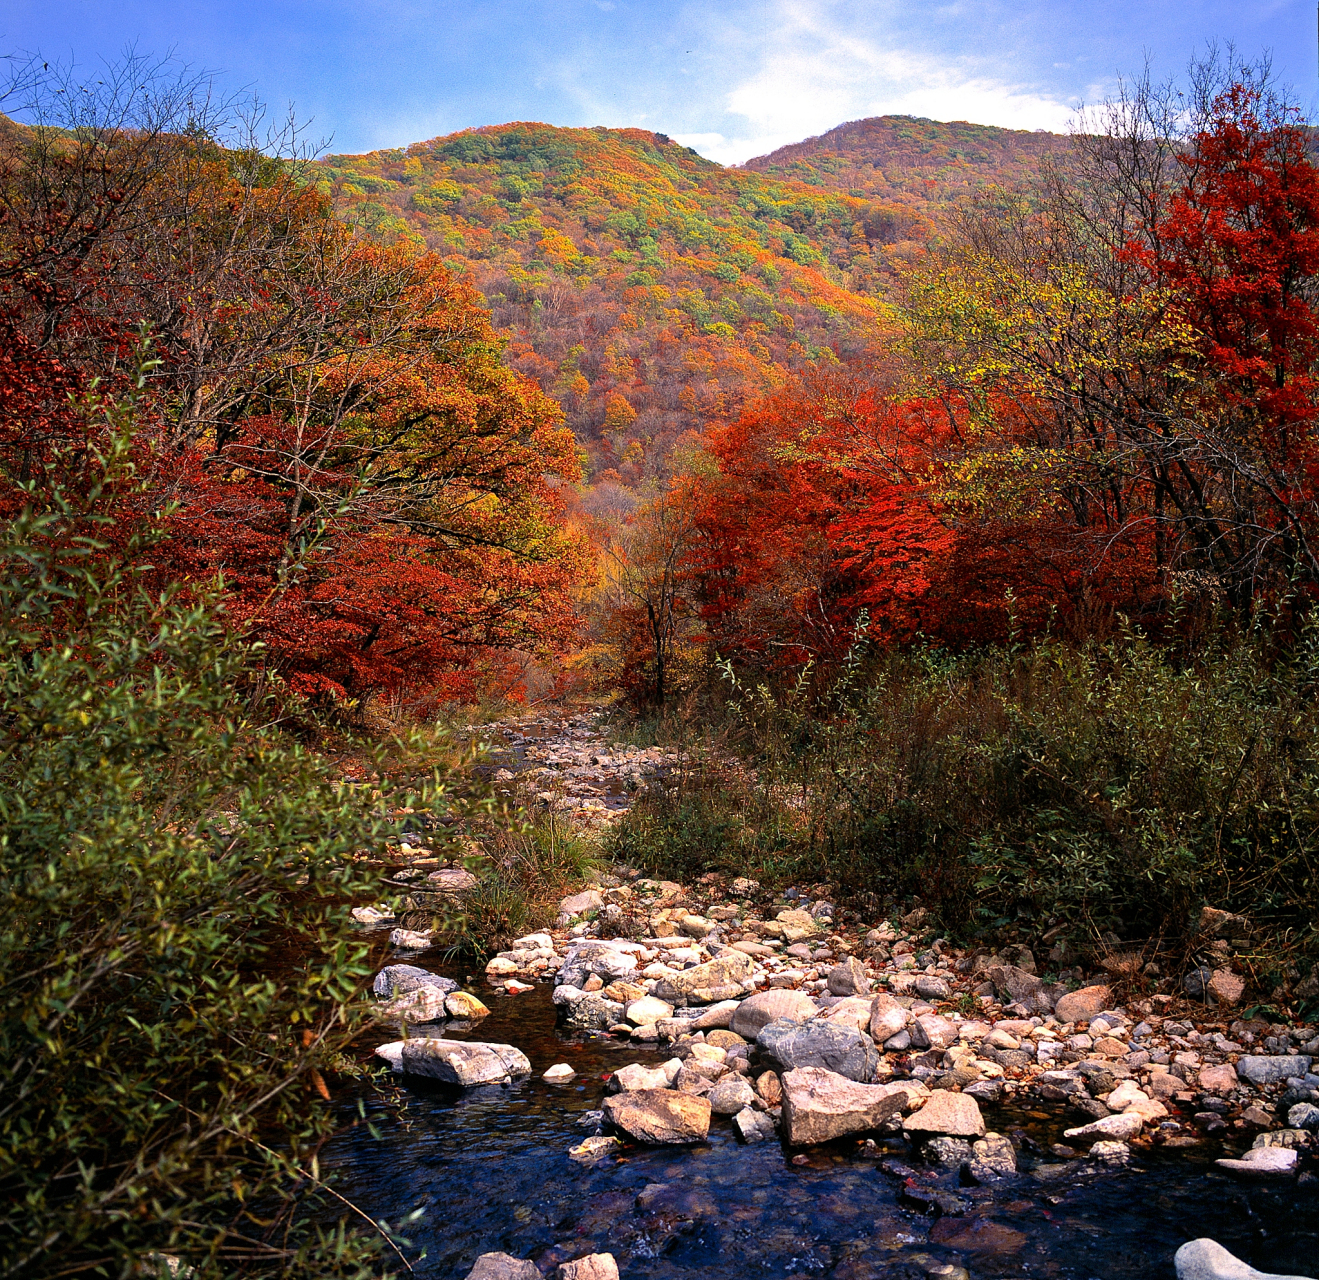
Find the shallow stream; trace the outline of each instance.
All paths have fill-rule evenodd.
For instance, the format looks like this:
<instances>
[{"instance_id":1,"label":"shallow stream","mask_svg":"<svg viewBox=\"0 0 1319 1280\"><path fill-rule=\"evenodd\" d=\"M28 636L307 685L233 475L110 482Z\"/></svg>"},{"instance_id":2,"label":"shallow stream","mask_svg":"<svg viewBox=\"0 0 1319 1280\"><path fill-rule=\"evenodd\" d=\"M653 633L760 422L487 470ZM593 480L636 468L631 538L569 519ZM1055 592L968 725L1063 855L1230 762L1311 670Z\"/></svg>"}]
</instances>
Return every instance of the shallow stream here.
<instances>
[{"instance_id":1,"label":"shallow stream","mask_svg":"<svg viewBox=\"0 0 1319 1280\"><path fill-rule=\"evenodd\" d=\"M1068 1122L1059 1111L985 1107L987 1127L1017 1139L1021 1173L989 1187L958 1186L958 1173L923 1165L897 1136L877 1153L854 1139L796 1154L773 1142L742 1146L727 1119L715 1116L707 1145L692 1148L632 1149L591 1169L570 1161L567 1152L595 1129L578 1123L601 1103L610 1071L631 1061L653 1064L670 1055L629 1042L586 1037L557 1027L549 986L517 996L485 995L493 1013L479 1023L445 1030L453 1038L511 1043L528 1055L535 1074L519 1084L460 1092L410 1081L397 1087L398 1106L363 1086L368 1113L383 1135L377 1142L361 1124L334 1140L321 1160L340 1174L339 1190L375 1217L397 1222L420 1205L427 1214L409 1229L415 1273L421 1277L465 1277L477 1255L495 1250L538 1261L543 1271L586 1252L611 1252L624 1279L836 1277L840 1280L949 1276L938 1264L965 1266L973 1277L1050 1277L1105 1280L1173 1276L1172 1253L1186 1240L1209 1235L1252 1265L1277 1273L1319 1276L1319 1180L1312 1175L1278 1186L1239 1183L1213 1168L1223 1146L1209 1139L1194 1148L1138 1154L1129 1168L1106 1172L1087 1159L1060 1160L1048 1151ZM572 1064L579 1074L567 1085L548 1085L539 1074L558 1061ZM463 981L466 973L418 958L427 967ZM358 1045L363 1055L395 1033L382 1032ZM358 1103L345 1096L345 1123Z\"/></svg>"}]
</instances>

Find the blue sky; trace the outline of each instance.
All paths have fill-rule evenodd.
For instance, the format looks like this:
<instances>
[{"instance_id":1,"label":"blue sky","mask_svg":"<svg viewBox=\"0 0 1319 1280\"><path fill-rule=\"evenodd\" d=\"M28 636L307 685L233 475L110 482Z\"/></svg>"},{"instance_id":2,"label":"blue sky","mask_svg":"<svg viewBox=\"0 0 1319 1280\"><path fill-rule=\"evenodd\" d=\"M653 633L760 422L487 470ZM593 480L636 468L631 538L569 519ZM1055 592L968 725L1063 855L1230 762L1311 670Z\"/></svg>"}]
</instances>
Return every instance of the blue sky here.
<instances>
[{"instance_id":1,"label":"blue sky","mask_svg":"<svg viewBox=\"0 0 1319 1280\"><path fill-rule=\"evenodd\" d=\"M1308 109L1316 107L1316 15L1312 0L1123 0L922 3L917 0L723 0L702 4L632 0L344 0L6 0L0 7L0 49L75 60L89 71L130 43L216 73L228 88L249 86L274 107L292 104L339 153L406 144L476 125L531 119L562 125L633 125L666 132L714 159L734 163L862 116L901 113L1027 128L1064 129L1079 104L1096 102L1114 89L1117 72L1138 73L1147 56L1160 74L1176 74L1207 40L1232 41L1247 56L1271 50L1276 71Z\"/></svg>"}]
</instances>

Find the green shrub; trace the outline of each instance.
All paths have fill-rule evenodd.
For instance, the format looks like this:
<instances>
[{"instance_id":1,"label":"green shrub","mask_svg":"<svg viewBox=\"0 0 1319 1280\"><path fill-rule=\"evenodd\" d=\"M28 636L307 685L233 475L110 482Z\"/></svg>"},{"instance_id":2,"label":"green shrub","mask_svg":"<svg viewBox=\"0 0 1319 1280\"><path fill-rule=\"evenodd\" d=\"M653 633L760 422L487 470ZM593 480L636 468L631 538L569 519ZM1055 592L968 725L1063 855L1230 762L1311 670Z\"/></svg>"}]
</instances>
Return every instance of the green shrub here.
<instances>
[{"instance_id":1,"label":"green shrub","mask_svg":"<svg viewBox=\"0 0 1319 1280\"><path fill-rule=\"evenodd\" d=\"M462 898L463 913L449 932L456 950L489 953L505 949L518 937L552 924L560 898L592 869L598 850L582 832L551 812L540 812L517 825L507 820L485 833L483 857L470 863L478 878L478 884Z\"/></svg>"},{"instance_id":2,"label":"green shrub","mask_svg":"<svg viewBox=\"0 0 1319 1280\"><path fill-rule=\"evenodd\" d=\"M1110 930L1126 940L1187 937L1203 903L1250 914L1275 955L1315 950L1316 850L1319 846L1319 645L1311 628L1282 649L1263 625L1252 631L1217 636L1189 655L1130 632L1111 642L1078 645L1049 641L956 655L923 650L872 656L860 640L837 678L820 687L809 670L788 690L743 686L730 669L728 715L748 767L741 772L710 766L665 788L651 788L611 836L609 852L658 872L688 878L708 868L805 883L830 881L845 894L889 903L916 897L937 907L945 925L966 932L1015 925L1040 931L1058 921L1093 939Z\"/></svg>"},{"instance_id":3,"label":"green shrub","mask_svg":"<svg viewBox=\"0 0 1319 1280\"><path fill-rule=\"evenodd\" d=\"M376 874L357 857L399 828L387 815L403 798L341 784L320 759L263 722L264 704L245 704L238 691L253 686L253 652L227 635L211 600L152 599L138 589L131 566L148 548L137 542L118 560L95 543L96 526L58 496L41 511L25 513L0 538L0 1155L0 1276L155 1275L164 1253L181 1259L195 1277L381 1275L382 1231L325 1188L316 1157L333 1117L320 1100L326 1071L359 1025L357 995L367 974L366 949L352 935L346 904L377 895ZM414 823L433 793L410 799Z\"/></svg>"}]
</instances>

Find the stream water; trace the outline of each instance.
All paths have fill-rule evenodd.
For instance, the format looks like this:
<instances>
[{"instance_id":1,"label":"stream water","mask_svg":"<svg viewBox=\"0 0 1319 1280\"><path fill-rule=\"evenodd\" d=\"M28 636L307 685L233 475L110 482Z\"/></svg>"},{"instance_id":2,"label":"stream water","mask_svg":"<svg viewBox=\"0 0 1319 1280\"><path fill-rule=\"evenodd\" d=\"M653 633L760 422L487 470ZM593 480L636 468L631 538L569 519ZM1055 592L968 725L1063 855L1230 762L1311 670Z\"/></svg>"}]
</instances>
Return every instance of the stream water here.
<instances>
[{"instance_id":1,"label":"stream water","mask_svg":"<svg viewBox=\"0 0 1319 1280\"><path fill-rule=\"evenodd\" d=\"M398 1104L363 1086L367 1114L383 1136L375 1140L361 1123L345 1131L322 1155L322 1166L336 1169L340 1191L374 1216L396 1222L420 1206L426 1215L409 1229L415 1273L422 1277L465 1277L477 1255L494 1250L537 1261L543 1271L583 1253L611 1252L624 1280L821 1277L846 1279L950 1277L946 1264L966 1267L973 1277L1046 1277L1110 1280L1173 1276L1172 1254L1185 1240L1208 1235L1261 1270L1319 1276L1319 1181L1312 1174L1280 1185L1242 1184L1217 1171L1211 1161L1224 1150L1210 1139L1193 1148L1142 1154L1126 1169L1104 1170L1085 1158L1064 1160L1049 1153L1067 1123L1061 1113L985 1107L986 1124L1019 1142L1020 1175L986 1187L958 1186L958 1173L921 1164L898 1135L869 1149L854 1139L796 1154L773 1142L742 1146L727 1119L714 1117L708 1144L690 1149L637 1147L592 1169L570 1161L567 1151L595 1129L579 1122L602 1102L608 1073L630 1061L652 1064L669 1055L632 1043L585 1037L557 1027L548 985L529 993L489 998L491 1016L465 1029L449 1024L449 1037L511 1043L526 1052L536 1074L523 1082L462 1093L410 1080L397 1088ZM538 1075L556 1062L569 1062L579 1073L568 1085L548 1085ZM358 1045L362 1054L397 1034L382 1030ZM417 958L430 969L463 980L465 973ZM347 1123L358 1104L355 1096L342 1098Z\"/></svg>"}]
</instances>

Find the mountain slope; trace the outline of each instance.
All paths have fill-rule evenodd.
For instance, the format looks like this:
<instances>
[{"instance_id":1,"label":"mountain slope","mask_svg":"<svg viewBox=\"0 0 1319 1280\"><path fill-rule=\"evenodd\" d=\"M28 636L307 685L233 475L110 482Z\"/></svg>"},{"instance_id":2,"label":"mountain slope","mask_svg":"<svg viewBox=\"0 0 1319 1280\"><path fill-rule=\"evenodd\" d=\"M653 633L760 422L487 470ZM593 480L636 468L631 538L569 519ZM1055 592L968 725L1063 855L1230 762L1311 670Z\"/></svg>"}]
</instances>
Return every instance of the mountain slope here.
<instances>
[{"instance_id":1,"label":"mountain slope","mask_svg":"<svg viewBox=\"0 0 1319 1280\"><path fill-rule=\"evenodd\" d=\"M715 165L662 136L638 130L568 129L522 124L474 130L399 150L326 160L318 177L343 213L385 238L406 237L433 249L478 285L510 340L509 360L559 397L596 473L614 468L631 484L659 466L683 435L736 412L745 398L777 384L794 368L817 359L849 359L877 340L884 315L879 297L893 247L864 229L879 222L870 202Z\"/></svg>"},{"instance_id":2,"label":"mountain slope","mask_svg":"<svg viewBox=\"0 0 1319 1280\"><path fill-rule=\"evenodd\" d=\"M887 118L854 123L736 169L719 166L663 135L635 129L571 129L524 122L469 130L399 149L325 159L315 177L341 213L383 239L403 238L430 248L479 286L509 344L508 360L559 399L586 454L591 475L632 486L663 471L671 451L811 361L854 360L883 342L889 315L883 299L902 261L921 255L943 207L972 186L970 177L1018 179L1045 148L1047 136Z\"/></svg>"},{"instance_id":3,"label":"mountain slope","mask_svg":"<svg viewBox=\"0 0 1319 1280\"><path fill-rule=\"evenodd\" d=\"M959 122L946 123L904 116L884 116L848 122L824 133L745 162L748 170L826 190L843 191L856 198L896 202L933 216L987 184L1014 186L1033 178L1043 157L1062 152L1068 144L1067 137L1042 131L1030 132Z\"/></svg>"}]
</instances>

